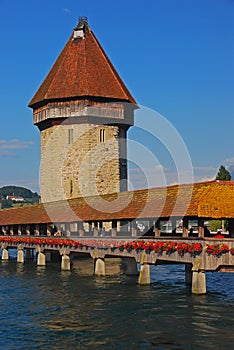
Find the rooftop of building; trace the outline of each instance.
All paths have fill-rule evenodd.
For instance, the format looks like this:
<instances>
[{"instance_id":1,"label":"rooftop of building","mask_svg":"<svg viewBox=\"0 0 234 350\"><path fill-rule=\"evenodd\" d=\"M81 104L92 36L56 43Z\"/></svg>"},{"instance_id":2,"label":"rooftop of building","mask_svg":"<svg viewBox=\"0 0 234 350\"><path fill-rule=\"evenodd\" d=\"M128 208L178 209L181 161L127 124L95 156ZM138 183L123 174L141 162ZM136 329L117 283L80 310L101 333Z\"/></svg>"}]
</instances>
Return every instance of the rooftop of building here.
<instances>
[{"instance_id":1,"label":"rooftop of building","mask_svg":"<svg viewBox=\"0 0 234 350\"><path fill-rule=\"evenodd\" d=\"M199 183L169 186L116 193L108 195L83 198L82 197L68 200L47 203L17 208L13 208L0 210L0 225L52 223L58 222L93 221L101 220L103 221L142 218L166 218L171 216L178 217L182 217L187 216L191 217L214 218L234 218L234 181L208 181Z\"/></svg>"},{"instance_id":2,"label":"rooftop of building","mask_svg":"<svg viewBox=\"0 0 234 350\"><path fill-rule=\"evenodd\" d=\"M33 97L29 104L30 107L35 108L40 105L46 104L47 102L73 99L92 98L101 98L109 100L122 101L136 105L136 102L130 93L106 54L92 31L88 23L86 18L80 18L78 25L74 28L73 32L59 56L45 79L38 90Z\"/></svg>"}]
</instances>

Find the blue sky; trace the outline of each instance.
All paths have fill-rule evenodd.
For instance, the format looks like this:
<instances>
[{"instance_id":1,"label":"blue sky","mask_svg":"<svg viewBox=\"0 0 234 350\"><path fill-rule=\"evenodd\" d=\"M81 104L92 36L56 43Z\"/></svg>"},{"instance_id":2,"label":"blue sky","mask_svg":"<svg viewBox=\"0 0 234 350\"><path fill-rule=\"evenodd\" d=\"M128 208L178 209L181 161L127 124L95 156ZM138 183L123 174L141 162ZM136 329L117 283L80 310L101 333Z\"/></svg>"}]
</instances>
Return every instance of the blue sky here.
<instances>
[{"instance_id":1,"label":"blue sky","mask_svg":"<svg viewBox=\"0 0 234 350\"><path fill-rule=\"evenodd\" d=\"M138 103L159 113L170 122L183 139L191 158L196 182L214 178L220 165L234 168L234 0L166 0L124 1L92 0L88 1L72 0L24 0L18 1L0 0L0 37L1 45L0 68L0 96L1 102L0 157L1 165L0 186L11 184L23 186L39 192L40 141L39 132L32 124L32 112L27 106L30 100L47 74L69 37L80 16L87 16L91 27L104 49ZM153 178L157 168L164 171L168 184L176 182L175 167L165 149L149 137L138 127L129 130L129 139L142 144L154 154L158 161L154 167L144 159L144 166L152 171ZM139 118L142 129L147 121L147 113L136 113L136 125ZM143 185L132 169L132 182L136 181L136 188ZM157 175L152 185L157 185ZM130 144L129 151L134 152Z\"/></svg>"}]
</instances>

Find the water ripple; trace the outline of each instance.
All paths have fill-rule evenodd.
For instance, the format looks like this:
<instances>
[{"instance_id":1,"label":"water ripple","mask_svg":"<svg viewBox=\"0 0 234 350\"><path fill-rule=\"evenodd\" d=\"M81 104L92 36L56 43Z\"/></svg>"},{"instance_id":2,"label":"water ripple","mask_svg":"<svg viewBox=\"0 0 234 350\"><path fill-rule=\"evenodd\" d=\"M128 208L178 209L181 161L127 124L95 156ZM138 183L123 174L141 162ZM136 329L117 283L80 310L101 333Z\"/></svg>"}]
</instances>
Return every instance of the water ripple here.
<instances>
[{"instance_id":1,"label":"water ripple","mask_svg":"<svg viewBox=\"0 0 234 350\"><path fill-rule=\"evenodd\" d=\"M52 263L42 270L32 263L27 263L19 266L14 260L7 263L0 262L0 279L1 287L0 298L1 326L0 349L12 350L21 349L27 350L56 349L114 349L133 350L137 349L180 350L197 350L224 349L231 348L233 344L234 278L233 274L207 274L207 294L203 296L191 295L190 289L184 284L184 269L180 266L160 266L152 269L153 285L144 287L138 285L135 277L129 277L116 273L118 267L113 267L113 273L103 278L97 277L90 273L86 276L87 262L81 261L74 271L68 273L60 271L60 266ZM93 267L91 262L88 267Z\"/></svg>"}]
</instances>

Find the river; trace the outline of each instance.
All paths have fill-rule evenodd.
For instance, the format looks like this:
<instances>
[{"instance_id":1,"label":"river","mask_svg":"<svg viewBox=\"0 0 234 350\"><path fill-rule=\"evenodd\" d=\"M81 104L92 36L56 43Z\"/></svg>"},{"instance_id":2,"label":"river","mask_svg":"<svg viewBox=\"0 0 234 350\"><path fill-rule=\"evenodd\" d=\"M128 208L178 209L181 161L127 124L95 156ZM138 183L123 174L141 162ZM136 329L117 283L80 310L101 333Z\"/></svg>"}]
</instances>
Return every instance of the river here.
<instances>
[{"instance_id":1,"label":"river","mask_svg":"<svg viewBox=\"0 0 234 350\"><path fill-rule=\"evenodd\" d=\"M107 265L107 277L98 277L93 275L93 261L84 259L74 262L71 272L61 271L59 263L48 263L46 268L37 267L35 261L27 261L22 265L12 259L7 262L0 261L0 313L1 317L0 330L0 349L8 350L85 349L156 349L161 350L174 349L179 350L186 349L210 349L215 350L232 348L234 340L234 274L228 273L207 273L207 294L200 296L192 295L189 287L184 284L184 265L163 265L151 267L151 277L153 283L149 286L137 286L137 277L125 276L121 271L119 260L110 260Z\"/></svg>"}]
</instances>

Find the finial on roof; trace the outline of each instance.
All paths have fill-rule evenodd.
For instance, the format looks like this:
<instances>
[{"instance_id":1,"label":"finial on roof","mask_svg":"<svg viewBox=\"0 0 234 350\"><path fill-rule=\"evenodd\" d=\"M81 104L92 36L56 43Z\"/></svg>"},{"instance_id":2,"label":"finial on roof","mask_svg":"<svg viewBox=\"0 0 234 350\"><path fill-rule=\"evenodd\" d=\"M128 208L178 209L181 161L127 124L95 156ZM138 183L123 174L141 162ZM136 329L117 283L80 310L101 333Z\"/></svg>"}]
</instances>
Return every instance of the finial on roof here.
<instances>
[{"instance_id":1,"label":"finial on roof","mask_svg":"<svg viewBox=\"0 0 234 350\"><path fill-rule=\"evenodd\" d=\"M77 26L76 25L75 29L83 29L85 25L88 25L88 18L85 16L80 16L79 19Z\"/></svg>"},{"instance_id":2,"label":"finial on roof","mask_svg":"<svg viewBox=\"0 0 234 350\"><path fill-rule=\"evenodd\" d=\"M79 38L83 38L84 36L85 26L89 25L88 24L88 20L87 17L83 16L81 17L79 17L79 21L77 25L74 29L73 36L73 40Z\"/></svg>"}]
</instances>

